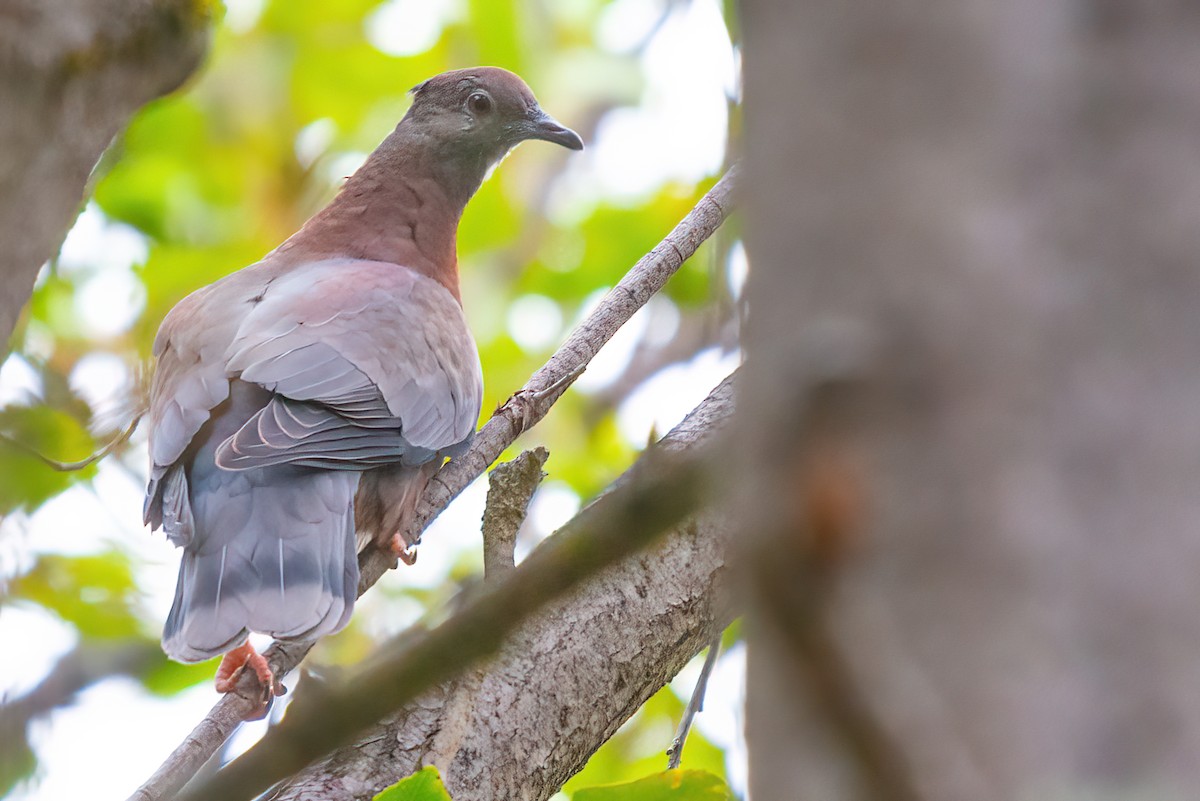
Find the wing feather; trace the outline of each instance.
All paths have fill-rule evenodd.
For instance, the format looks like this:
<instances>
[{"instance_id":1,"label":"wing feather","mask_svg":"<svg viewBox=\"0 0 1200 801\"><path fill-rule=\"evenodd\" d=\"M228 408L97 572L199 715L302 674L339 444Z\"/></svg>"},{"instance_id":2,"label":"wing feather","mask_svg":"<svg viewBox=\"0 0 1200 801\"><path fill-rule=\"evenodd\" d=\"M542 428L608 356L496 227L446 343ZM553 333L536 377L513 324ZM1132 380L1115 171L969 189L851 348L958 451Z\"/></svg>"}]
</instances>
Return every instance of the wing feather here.
<instances>
[{"instance_id":1,"label":"wing feather","mask_svg":"<svg viewBox=\"0 0 1200 801\"><path fill-rule=\"evenodd\" d=\"M337 469L356 469L390 463L420 464L471 439L483 394L477 354L458 303L443 287L404 268L372 262L338 260L310 265L279 279L242 323L227 354L227 372L276 393L272 401L218 449L217 462L229 470L288 463Z\"/></svg>"},{"instance_id":2,"label":"wing feather","mask_svg":"<svg viewBox=\"0 0 1200 801\"><path fill-rule=\"evenodd\" d=\"M483 395L477 352L457 300L442 285L398 265L337 258L281 271L267 262L235 274L186 298L165 320L154 348L158 359L151 408L151 478L146 507L147 522L173 517L182 537L189 530L177 504L187 495L182 473L172 481L165 499L163 482L213 412L230 396L230 381L239 378L273 392L271 400L218 448L217 463L230 470L280 464L354 471L396 462L413 465L462 451L473 435Z\"/></svg>"}]
</instances>

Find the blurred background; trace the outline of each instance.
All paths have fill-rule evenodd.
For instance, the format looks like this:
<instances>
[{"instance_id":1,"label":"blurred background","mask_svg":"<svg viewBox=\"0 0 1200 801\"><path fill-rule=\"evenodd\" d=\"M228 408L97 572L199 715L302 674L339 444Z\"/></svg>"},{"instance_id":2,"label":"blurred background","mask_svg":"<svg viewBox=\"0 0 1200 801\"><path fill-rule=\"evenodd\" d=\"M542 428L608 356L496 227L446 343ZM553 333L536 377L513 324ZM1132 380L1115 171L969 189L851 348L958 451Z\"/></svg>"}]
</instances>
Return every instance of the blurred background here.
<instances>
[{"instance_id":1,"label":"blurred background","mask_svg":"<svg viewBox=\"0 0 1200 801\"><path fill-rule=\"evenodd\" d=\"M58 256L44 267L0 376L0 582L0 698L9 703L35 690L53 711L27 722L18 707L0 708L0 795L16 799L125 796L140 784L217 699L210 685L216 662L186 667L165 661L156 644L175 583L176 550L140 523L147 459L142 431L97 464L70 473L53 470L37 454L66 462L85 458L121 432L140 406L152 339L164 314L186 294L260 258L319 209L404 114L409 87L444 70L480 64L500 65L523 75L549 113L581 133L588 148L578 155L534 143L521 148L487 181L464 215L459 240L464 302L485 365L484 417L525 381L604 292L678 221L727 166L739 126L739 47L731 6L714 0L410 0L280 1L226 0L206 64L181 90L140 110L96 167L88 200ZM623 471L648 442L671 427L740 362L737 344L747 261L732 220L604 350L578 383L512 451L544 443L552 455L518 546L518 559ZM348 629L321 643L306 663L328 673L361 659L380 641L418 620L438 620L455 594L481 572L479 528L486 485L482 480L463 494L426 535L417 566L392 573L365 597ZM566 788L636 778L665 767L665 753L700 667L695 663L635 715ZM736 791L745 792L745 753L740 730L744 651L731 631L682 764L724 775ZM229 759L262 735L266 723L245 726L225 750Z\"/></svg>"}]
</instances>

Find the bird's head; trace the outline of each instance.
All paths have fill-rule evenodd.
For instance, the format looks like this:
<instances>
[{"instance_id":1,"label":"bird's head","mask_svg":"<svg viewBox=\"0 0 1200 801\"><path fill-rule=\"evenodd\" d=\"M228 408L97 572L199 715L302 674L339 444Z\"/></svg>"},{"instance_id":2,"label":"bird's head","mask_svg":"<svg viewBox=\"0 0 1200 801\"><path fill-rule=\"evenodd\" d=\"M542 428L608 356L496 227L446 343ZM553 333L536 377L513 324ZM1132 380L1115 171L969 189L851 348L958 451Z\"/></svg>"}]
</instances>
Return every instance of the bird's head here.
<instances>
[{"instance_id":1,"label":"bird's head","mask_svg":"<svg viewBox=\"0 0 1200 801\"><path fill-rule=\"evenodd\" d=\"M579 135L559 123L541 109L532 92L520 77L506 70L494 67L479 67L446 72L427 80L412 89L413 103L404 121L441 145L440 150L457 158L481 162L488 167L493 166L520 142L531 139L545 140L573 150L582 150L583 143Z\"/></svg>"}]
</instances>

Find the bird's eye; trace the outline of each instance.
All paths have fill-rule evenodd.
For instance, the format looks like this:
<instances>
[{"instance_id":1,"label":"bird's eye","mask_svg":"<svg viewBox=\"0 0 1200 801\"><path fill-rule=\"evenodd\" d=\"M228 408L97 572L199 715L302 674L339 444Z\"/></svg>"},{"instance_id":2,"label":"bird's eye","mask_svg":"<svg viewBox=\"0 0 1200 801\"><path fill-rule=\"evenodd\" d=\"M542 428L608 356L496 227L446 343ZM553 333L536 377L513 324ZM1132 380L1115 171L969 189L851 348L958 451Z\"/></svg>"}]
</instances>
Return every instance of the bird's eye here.
<instances>
[{"instance_id":1,"label":"bird's eye","mask_svg":"<svg viewBox=\"0 0 1200 801\"><path fill-rule=\"evenodd\" d=\"M468 97L467 104L468 110L473 114L480 116L487 115L492 111L493 105L491 98L486 94L482 92L475 92Z\"/></svg>"}]
</instances>

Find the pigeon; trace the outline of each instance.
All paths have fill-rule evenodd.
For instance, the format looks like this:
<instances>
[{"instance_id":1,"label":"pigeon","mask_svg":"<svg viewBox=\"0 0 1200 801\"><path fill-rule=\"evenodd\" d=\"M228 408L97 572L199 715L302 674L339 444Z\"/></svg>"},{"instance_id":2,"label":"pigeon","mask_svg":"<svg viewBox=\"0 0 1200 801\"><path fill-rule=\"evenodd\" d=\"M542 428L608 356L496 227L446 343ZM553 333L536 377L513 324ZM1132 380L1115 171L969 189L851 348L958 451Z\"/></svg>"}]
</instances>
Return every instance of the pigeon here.
<instances>
[{"instance_id":1,"label":"pigeon","mask_svg":"<svg viewBox=\"0 0 1200 801\"><path fill-rule=\"evenodd\" d=\"M431 474L470 445L482 404L482 376L478 353L462 310L456 252L457 229L464 208L491 170L521 141L537 139L580 151L583 140L543 111L522 78L498 67L482 67L442 73L414 87L411 108L326 207L261 260L187 296L167 314L157 334L148 419L150 471L143 519L183 550L174 601L163 630L163 649L174 660L192 663L225 654L215 679L218 692L230 692L247 666L269 692L280 692L266 659L248 643L252 631L284 641L311 641L342 629L352 613L359 580L357 553L373 541L405 556L412 545L401 537Z\"/></svg>"}]
</instances>

